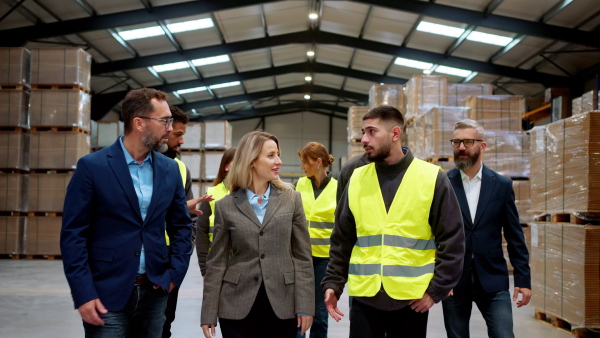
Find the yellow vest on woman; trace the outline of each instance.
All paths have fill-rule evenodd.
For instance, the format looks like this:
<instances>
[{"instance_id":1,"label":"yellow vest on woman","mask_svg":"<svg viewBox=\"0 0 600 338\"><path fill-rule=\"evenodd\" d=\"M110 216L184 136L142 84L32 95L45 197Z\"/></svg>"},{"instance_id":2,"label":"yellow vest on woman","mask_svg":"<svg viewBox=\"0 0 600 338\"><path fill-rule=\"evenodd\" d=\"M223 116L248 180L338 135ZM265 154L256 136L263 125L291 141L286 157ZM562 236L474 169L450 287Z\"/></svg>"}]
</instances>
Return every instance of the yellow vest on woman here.
<instances>
[{"instance_id":1,"label":"yellow vest on woman","mask_svg":"<svg viewBox=\"0 0 600 338\"><path fill-rule=\"evenodd\" d=\"M314 198L314 192L311 180L306 177L301 177L297 183L296 188L301 194L303 206L308 225L312 249L312 256L317 257L329 257L330 239L334 224L336 204L337 180L331 178L328 184L319 195L317 199Z\"/></svg>"},{"instance_id":2,"label":"yellow vest on woman","mask_svg":"<svg viewBox=\"0 0 600 338\"><path fill-rule=\"evenodd\" d=\"M355 169L348 184L348 193L349 207L354 216L356 222L357 240L351 255L348 282L349 296L371 297L380 291L382 283L387 294L393 299L402 300L422 298L433 276L435 264L436 245L428 219L434 194L436 180L440 167L414 158L403 178L388 212L386 210L374 163Z\"/></svg>"},{"instance_id":3,"label":"yellow vest on woman","mask_svg":"<svg viewBox=\"0 0 600 338\"><path fill-rule=\"evenodd\" d=\"M211 214L209 218L209 243L213 241L214 224L215 214L215 204L216 202L229 194L229 190L225 186L223 182L221 182L217 185L212 187L207 188L207 194L213 196L214 200L209 202L211 210Z\"/></svg>"}]
</instances>

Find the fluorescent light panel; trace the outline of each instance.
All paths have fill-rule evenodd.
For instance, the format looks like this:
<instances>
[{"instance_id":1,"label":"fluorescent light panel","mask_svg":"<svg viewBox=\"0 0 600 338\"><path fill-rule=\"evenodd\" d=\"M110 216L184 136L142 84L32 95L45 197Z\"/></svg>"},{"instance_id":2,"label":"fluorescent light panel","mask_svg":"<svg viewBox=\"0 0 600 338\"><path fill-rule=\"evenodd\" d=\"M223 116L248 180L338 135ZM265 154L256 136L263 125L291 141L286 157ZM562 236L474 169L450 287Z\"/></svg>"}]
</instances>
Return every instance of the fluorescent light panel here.
<instances>
[{"instance_id":1,"label":"fluorescent light panel","mask_svg":"<svg viewBox=\"0 0 600 338\"><path fill-rule=\"evenodd\" d=\"M212 89L216 89L230 87L234 86L241 85L241 81L234 81L236 82L232 82L219 84L209 86L211 90ZM208 88L205 86L201 87L199 87L184 89L176 91L176 93L181 94L186 94L196 92L204 91Z\"/></svg>"},{"instance_id":2,"label":"fluorescent light panel","mask_svg":"<svg viewBox=\"0 0 600 338\"><path fill-rule=\"evenodd\" d=\"M397 57L394 63L397 65L413 68L422 69L430 69L433 65L432 63L428 63L409 59L408 59Z\"/></svg>"},{"instance_id":3,"label":"fluorescent light panel","mask_svg":"<svg viewBox=\"0 0 600 338\"><path fill-rule=\"evenodd\" d=\"M189 65L187 61L181 61L183 62L179 62L166 64L154 66L152 67L155 71L160 72L170 71L179 69L188 68L189 68Z\"/></svg>"},{"instance_id":4,"label":"fluorescent light panel","mask_svg":"<svg viewBox=\"0 0 600 338\"><path fill-rule=\"evenodd\" d=\"M219 56L211 57L192 60L192 64L195 66L201 66L225 62L230 61L228 55L221 55Z\"/></svg>"},{"instance_id":5,"label":"fluorescent light panel","mask_svg":"<svg viewBox=\"0 0 600 338\"><path fill-rule=\"evenodd\" d=\"M179 94L186 94L196 92L205 91L206 89L205 85L204 87L198 87L185 89L176 91Z\"/></svg>"},{"instance_id":6,"label":"fluorescent light panel","mask_svg":"<svg viewBox=\"0 0 600 338\"><path fill-rule=\"evenodd\" d=\"M467 40L490 44L504 47L505 46L512 42L513 38L492 34L485 33L474 31L467 36Z\"/></svg>"},{"instance_id":7,"label":"fluorescent light panel","mask_svg":"<svg viewBox=\"0 0 600 338\"><path fill-rule=\"evenodd\" d=\"M450 26L432 23L431 22L421 21L417 27L417 31L420 31L435 34L453 37L457 38L461 36L465 29Z\"/></svg>"},{"instance_id":8,"label":"fluorescent light panel","mask_svg":"<svg viewBox=\"0 0 600 338\"><path fill-rule=\"evenodd\" d=\"M224 84L218 84L210 86L211 89L216 89L223 88L240 85L242 83L238 81L234 81L236 82L222 83Z\"/></svg>"},{"instance_id":9,"label":"fluorescent light panel","mask_svg":"<svg viewBox=\"0 0 600 338\"><path fill-rule=\"evenodd\" d=\"M182 22L172 24L168 24L167 27L172 33L177 33L208 28L215 26L211 18L204 18L206 19L201 19ZM159 25L150 27L119 32L118 34L125 40L132 40L146 38L165 34L163 30Z\"/></svg>"},{"instance_id":10,"label":"fluorescent light panel","mask_svg":"<svg viewBox=\"0 0 600 338\"><path fill-rule=\"evenodd\" d=\"M456 68L439 65L435 70L435 72L451 75L462 77L468 77L472 72L473 71Z\"/></svg>"}]
</instances>

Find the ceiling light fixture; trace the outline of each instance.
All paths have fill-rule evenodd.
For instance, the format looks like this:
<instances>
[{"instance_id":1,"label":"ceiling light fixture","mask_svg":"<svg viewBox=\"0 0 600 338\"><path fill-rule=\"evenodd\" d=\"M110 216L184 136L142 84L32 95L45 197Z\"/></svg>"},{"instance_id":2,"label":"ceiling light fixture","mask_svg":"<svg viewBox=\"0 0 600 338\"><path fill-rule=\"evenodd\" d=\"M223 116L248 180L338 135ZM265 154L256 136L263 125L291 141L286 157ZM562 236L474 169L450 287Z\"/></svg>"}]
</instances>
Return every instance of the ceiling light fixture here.
<instances>
[{"instance_id":1,"label":"ceiling light fixture","mask_svg":"<svg viewBox=\"0 0 600 338\"><path fill-rule=\"evenodd\" d=\"M423 74L428 75L430 75L432 73L430 69L424 69L423 72Z\"/></svg>"},{"instance_id":2,"label":"ceiling light fixture","mask_svg":"<svg viewBox=\"0 0 600 338\"><path fill-rule=\"evenodd\" d=\"M396 58L396 59L394 63L397 65L413 68L422 69L430 69L433 65L432 63L428 63L409 59L401 58Z\"/></svg>"},{"instance_id":3,"label":"ceiling light fixture","mask_svg":"<svg viewBox=\"0 0 600 338\"><path fill-rule=\"evenodd\" d=\"M305 94L307 95L304 95L304 99L306 100L310 100L311 96L309 94Z\"/></svg>"},{"instance_id":4,"label":"ceiling light fixture","mask_svg":"<svg viewBox=\"0 0 600 338\"><path fill-rule=\"evenodd\" d=\"M312 51L308 51L307 54L307 56L312 57L315 55L315 52L311 50Z\"/></svg>"},{"instance_id":5,"label":"ceiling light fixture","mask_svg":"<svg viewBox=\"0 0 600 338\"><path fill-rule=\"evenodd\" d=\"M421 21L415 30L430 33L440 35L458 38L464 33L464 29L450 26L446 25L431 23L432 22Z\"/></svg>"},{"instance_id":6,"label":"ceiling light fixture","mask_svg":"<svg viewBox=\"0 0 600 338\"><path fill-rule=\"evenodd\" d=\"M118 32L119 36L125 40L132 40L139 39L156 36L163 35L165 34L161 27L157 26L150 27Z\"/></svg>"},{"instance_id":7,"label":"ceiling light fixture","mask_svg":"<svg viewBox=\"0 0 600 338\"><path fill-rule=\"evenodd\" d=\"M312 81L312 77L310 76L305 76L305 81L309 82Z\"/></svg>"},{"instance_id":8,"label":"ceiling light fixture","mask_svg":"<svg viewBox=\"0 0 600 338\"><path fill-rule=\"evenodd\" d=\"M211 18L206 18L204 19L194 20L176 23L171 24L167 24L167 28L173 33L177 33L195 30L198 30L213 27L215 26Z\"/></svg>"},{"instance_id":9,"label":"ceiling light fixture","mask_svg":"<svg viewBox=\"0 0 600 338\"><path fill-rule=\"evenodd\" d=\"M451 75L462 77L467 77L473 72L469 70L468 70L450 67L439 65L435 70L436 72Z\"/></svg>"},{"instance_id":10,"label":"ceiling light fixture","mask_svg":"<svg viewBox=\"0 0 600 338\"><path fill-rule=\"evenodd\" d=\"M314 20L318 19L318 17L319 17L317 13L310 13L309 15L309 19Z\"/></svg>"},{"instance_id":11,"label":"ceiling light fixture","mask_svg":"<svg viewBox=\"0 0 600 338\"><path fill-rule=\"evenodd\" d=\"M187 61L181 61L183 62L178 62L160 65L155 66L151 67L157 72L163 72L176 70L181 69L188 68L190 67Z\"/></svg>"},{"instance_id":12,"label":"ceiling light fixture","mask_svg":"<svg viewBox=\"0 0 600 338\"><path fill-rule=\"evenodd\" d=\"M484 33L476 31L474 31L468 35L466 39L472 41L500 46L504 47L511 43L513 39L509 37L501 36L500 35Z\"/></svg>"}]
</instances>

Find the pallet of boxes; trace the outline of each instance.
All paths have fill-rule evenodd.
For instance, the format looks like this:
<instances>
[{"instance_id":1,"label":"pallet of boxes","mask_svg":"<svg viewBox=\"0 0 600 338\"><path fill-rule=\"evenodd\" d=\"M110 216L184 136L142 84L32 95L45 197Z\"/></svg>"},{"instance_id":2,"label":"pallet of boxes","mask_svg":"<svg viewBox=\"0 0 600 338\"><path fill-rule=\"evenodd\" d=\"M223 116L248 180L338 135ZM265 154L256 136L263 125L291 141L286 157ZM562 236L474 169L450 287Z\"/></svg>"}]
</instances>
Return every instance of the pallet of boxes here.
<instances>
[{"instance_id":1,"label":"pallet of boxes","mask_svg":"<svg viewBox=\"0 0 600 338\"><path fill-rule=\"evenodd\" d=\"M76 167L78 159L90 153L91 107L90 82L91 55L79 48L41 48L32 50L30 117L29 184L27 210L28 214L25 238L24 252L27 258L51 258L60 257L59 239L62 222L63 203L67 187Z\"/></svg>"},{"instance_id":2,"label":"pallet of boxes","mask_svg":"<svg viewBox=\"0 0 600 338\"><path fill-rule=\"evenodd\" d=\"M189 170L192 181L192 190L194 197L199 197L201 190L202 157L202 138L204 127L204 122L190 122L186 124L186 134L183 136L184 142L180 147L180 154L179 156Z\"/></svg>"},{"instance_id":3,"label":"pallet of boxes","mask_svg":"<svg viewBox=\"0 0 600 338\"><path fill-rule=\"evenodd\" d=\"M548 321L555 327L569 331L579 337L585 337L588 329L600 329L600 193L600 138L597 132L600 127L600 111L577 111L573 116L553 122L547 125L533 128L531 132L531 208L537 214L536 221L530 223L531 233L531 246L530 261L532 272L532 286L533 296L530 304L536 308L536 319Z\"/></svg>"},{"instance_id":4,"label":"pallet of boxes","mask_svg":"<svg viewBox=\"0 0 600 338\"><path fill-rule=\"evenodd\" d=\"M24 48L0 48L0 257L18 259L24 255L24 235L27 219L27 194L29 182L29 143L30 139L29 128L30 75L31 59L31 51Z\"/></svg>"}]
</instances>

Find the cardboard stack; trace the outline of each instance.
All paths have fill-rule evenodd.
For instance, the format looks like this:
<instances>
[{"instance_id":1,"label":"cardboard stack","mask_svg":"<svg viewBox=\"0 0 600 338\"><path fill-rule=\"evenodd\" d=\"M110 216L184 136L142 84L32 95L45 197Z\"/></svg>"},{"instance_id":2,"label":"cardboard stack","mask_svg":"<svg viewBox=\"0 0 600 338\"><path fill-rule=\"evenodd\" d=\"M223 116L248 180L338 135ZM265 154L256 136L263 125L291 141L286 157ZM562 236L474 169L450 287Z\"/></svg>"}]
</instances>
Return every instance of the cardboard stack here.
<instances>
[{"instance_id":1,"label":"cardboard stack","mask_svg":"<svg viewBox=\"0 0 600 338\"><path fill-rule=\"evenodd\" d=\"M119 136L124 134L124 123L121 121L92 121L92 130L91 134L92 138L92 149L97 150L112 145L116 141Z\"/></svg>"},{"instance_id":2,"label":"cardboard stack","mask_svg":"<svg viewBox=\"0 0 600 338\"><path fill-rule=\"evenodd\" d=\"M34 87L43 88L62 88L74 87L89 92L90 88L91 67L92 59L91 55L80 48L73 47L71 48L38 48L32 49L31 83ZM65 87L61 85L69 85Z\"/></svg>"},{"instance_id":3,"label":"cardboard stack","mask_svg":"<svg viewBox=\"0 0 600 338\"><path fill-rule=\"evenodd\" d=\"M478 83L474 84L468 83L452 83L448 85L448 95L447 102L448 106L456 106L458 107L465 106L465 100L470 96L484 96L493 95L493 85L489 83Z\"/></svg>"},{"instance_id":4,"label":"cardboard stack","mask_svg":"<svg viewBox=\"0 0 600 338\"><path fill-rule=\"evenodd\" d=\"M483 159L485 165L489 168L504 176L521 178L529 178L530 174L530 135L524 132L486 132L484 138L487 145Z\"/></svg>"},{"instance_id":5,"label":"cardboard stack","mask_svg":"<svg viewBox=\"0 0 600 338\"><path fill-rule=\"evenodd\" d=\"M467 107L442 107L433 108L417 119L423 120L421 124L424 129L423 134L423 138L424 142L423 147L424 151L423 158L440 157L451 157L455 154L450 141L453 137L454 126L456 122L468 118L470 109Z\"/></svg>"},{"instance_id":6,"label":"cardboard stack","mask_svg":"<svg viewBox=\"0 0 600 338\"><path fill-rule=\"evenodd\" d=\"M447 95L448 89L447 78L444 76L432 75L413 75L406 84L405 96L406 102L406 109L405 120L408 121L419 116L428 111L432 108L438 106L447 106Z\"/></svg>"},{"instance_id":7,"label":"cardboard stack","mask_svg":"<svg viewBox=\"0 0 600 338\"><path fill-rule=\"evenodd\" d=\"M405 87L404 85L384 84L373 84L370 89L369 94L369 108L373 108L382 105L387 105L395 107L399 110L404 114L405 112L405 100L404 93Z\"/></svg>"},{"instance_id":8,"label":"cardboard stack","mask_svg":"<svg viewBox=\"0 0 600 338\"><path fill-rule=\"evenodd\" d=\"M364 150L361 142L360 141L362 137L362 128L363 124L362 117L369 111L370 107L352 106L348 109L347 117L348 123L348 160L356 156L364 154ZM378 85L374 85L371 89L369 99L377 102L382 101L381 96L384 95L379 93L380 97L371 99L371 95L378 92L372 88ZM384 90L380 88L379 91Z\"/></svg>"}]
</instances>

